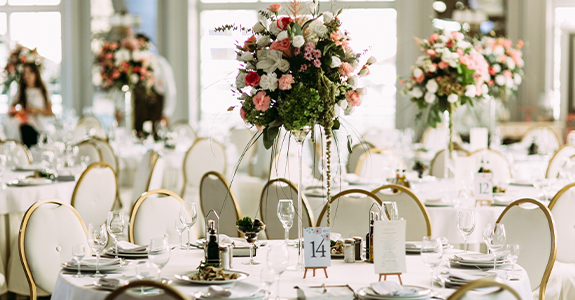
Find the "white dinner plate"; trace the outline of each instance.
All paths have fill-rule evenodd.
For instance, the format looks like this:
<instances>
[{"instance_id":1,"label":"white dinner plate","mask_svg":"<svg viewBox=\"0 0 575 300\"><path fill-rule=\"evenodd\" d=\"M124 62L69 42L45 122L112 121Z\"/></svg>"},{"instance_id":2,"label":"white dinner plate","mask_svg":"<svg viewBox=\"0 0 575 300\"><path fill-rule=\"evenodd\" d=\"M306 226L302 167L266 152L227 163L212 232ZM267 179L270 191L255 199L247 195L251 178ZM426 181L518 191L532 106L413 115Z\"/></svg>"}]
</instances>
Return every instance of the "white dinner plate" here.
<instances>
[{"instance_id":1,"label":"white dinner plate","mask_svg":"<svg viewBox=\"0 0 575 300\"><path fill-rule=\"evenodd\" d=\"M112 259L100 258L100 265L98 266L98 270L103 272L114 271L119 269L125 266L129 265L129 262L121 262L112 264L110 260L116 260ZM92 272L96 272L96 258L89 258L82 261L86 263L89 263L89 265L81 265L80 271ZM66 262L62 264L62 269L70 271L78 271L78 265L74 262Z\"/></svg>"},{"instance_id":2,"label":"white dinner plate","mask_svg":"<svg viewBox=\"0 0 575 300\"><path fill-rule=\"evenodd\" d=\"M7 183L7 185L12 186L34 186L52 184L53 182L52 180L45 178L23 178L25 179L14 180Z\"/></svg>"},{"instance_id":3,"label":"white dinner plate","mask_svg":"<svg viewBox=\"0 0 575 300\"><path fill-rule=\"evenodd\" d=\"M130 253L118 251L118 257L125 258L135 259L140 258L148 258L148 254L147 252L135 253ZM115 257L115 252L113 248L109 248L104 253L106 256Z\"/></svg>"},{"instance_id":4,"label":"white dinner plate","mask_svg":"<svg viewBox=\"0 0 575 300\"><path fill-rule=\"evenodd\" d=\"M383 295L376 294L371 287L365 287L360 289L358 293L359 299L363 299L367 300L371 299L376 300L412 300L429 299L431 291L429 288L418 287L418 286L405 285L402 287L415 289L419 292L414 295L401 296Z\"/></svg>"},{"instance_id":5,"label":"white dinner plate","mask_svg":"<svg viewBox=\"0 0 575 300\"><path fill-rule=\"evenodd\" d=\"M237 279L227 280L206 281L198 280L193 280L192 277L199 271L195 270L190 272L182 274L178 274L174 275L176 279L186 282L203 285L217 285L230 284L236 282L236 281L246 279L249 275L248 273L240 271L225 271L225 272L238 274L238 278Z\"/></svg>"}]
</instances>

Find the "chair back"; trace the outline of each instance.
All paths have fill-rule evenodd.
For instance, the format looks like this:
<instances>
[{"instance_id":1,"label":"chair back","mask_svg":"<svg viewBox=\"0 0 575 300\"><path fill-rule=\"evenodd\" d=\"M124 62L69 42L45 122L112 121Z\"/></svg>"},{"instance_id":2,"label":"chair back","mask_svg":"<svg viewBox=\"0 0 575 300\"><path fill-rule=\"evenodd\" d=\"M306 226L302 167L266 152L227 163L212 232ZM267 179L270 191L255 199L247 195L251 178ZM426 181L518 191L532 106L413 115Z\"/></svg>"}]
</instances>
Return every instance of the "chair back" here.
<instances>
[{"instance_id":1,"label":"chair back","mask_svg":"<svg viewBox=\"0 0 575 300\"><path fill-rule=\"evenodd\" d=\"M22 219L18 241L18 247L20 258L30 289L30 299L35 300L38 294L37 288L52 293L61 269L61 264L72 260L72 245L76 243L85 243L88 256L90 252L87 240L87 230L78 212L71 206L56 199L48 199L38 201L28 208Z\"/></svg>"},{"instance_id":2,"label":"chair back","mask_svg":"<svg viewBox=\"0 0 575 300\"><path fill-rule=\"evenodd\" d=\"M32 156L28 148L22 143L18 141L8 140L0 142L0 154L6 153L6 143L10 141L15 143L15 153L11 153L12 157L16 157L16 160L8 160L7 156L6 167L20 166L24 166L32 164Z\"/></svg>"},{"instance_id":3,"label":"chair back","mask_svg":"<svg viewBox=\"0 0 575 300\"><path fill-rule=\"evenodd\" d=\"M575 226L575 219L572 214L575 209L575 183L570 183L561 189L553 198L548 206L553 216L556 225L557 241L557 253L556 260L565 263L575 263L575 233L573 229Z\"/></svg>"},{"instance_id":4,"label":"chair back","mask_svg":"<svg viewBox=\"0 0 575 300\"><path fill-rule=\"evenodd\" d=\"M154 150L150 149L145 153L137 167L136 170L132 188L132 196L131 203L133 204L140 196L146 192L151 190L161 188L157 183L159 174L157 174L154 181L152 180L154 176L154 172L158 163L160 156ZM160 169L162 166L160 161ZM153 189L150 188L152 185Z\"/></svg>"},{"instance_id":5,"label":"chair back","mask_svg":"<svg viewBox=\"0 0 575 300\"><path fill-rule=\"evenodd\" d=\"M504 295L500 295L503 297L498 299L512 299L521 300L521 296L512 288L506 284L500 282L493 279L484 278L467 283L459 288L452 294L446 300L456 300L465 299L468 292L475 290L493 287L498 288L497 293L507 293Z\"/></svg>"},{"instance_id":6,"label":"chair back","mask_svg":"<svg viewBox=\"0 0 575 300\"><path fill-rule=\"evenodd\" d=\"M145 245L149 244L150 240L155 237L161 237L168 233L169 236L168 240L170 244L175 244L179 242L178 239L179 235L175 228L175 222L179 216L181 206L184 202L181 197L173 192L161 189L145 192L135 203L130 216L130 226L128 232L129 242L141 245ZM190 242L196 239L194 234Z\"/></svg>"},{"instance_id":7,"label":"chair back","mask_svg":"<svg viewBox=\"0 0 575 300\"><path fill-rule=\"evenodd\" d=\"M352 174L350 173L355 173L357 166L362 155L370 150L375 148L376 147L372 144L367 142L364 142L357 144L352 147L352 151L349 154L347 163L346 168L347 173Z\"/></svg>"},{"instance_id":8,"label":"chair back","mask_svg":"<svg viewBox=\"0 0 575 300\"><path fill-rule=\"evenodd\" d=\"M430 175L433 176L440 178L445 178L445 158L446 150L444 149L436 153L430 164ZM455 152L456 153L458 157L464 157L468 156L469 152L463 149L456 149Z\"/></svg>"},{"instance_id":9,"label":"chair back","mask_svg":"<svg viewBox=\"0 0 575 300\"><path fill-rule=\"evenodd\" d=\"M178 300L185 300L186 298L178 291L172 287L168 285L156 281L148 280L135 280L137 281L132 281L128 284L119 288L118 288L106 296L104 300L127 299L147 299L151 300L155 299ZM153 288L162 290L163 293L159 294L155 296L151 295L146 295L143 297L138 297L134 295L129 291L138 288Z\"/></svg>"},{"instance_id":10,"label":"chair back","mask_svg":"<svg viewBox=\"0 0 575 300\"><path fill-rule=\"evenodd\" d=\"M237 158L241 160L237 166L237 171L248 174L253 171L253 166L251 163L252 156L257 152L257 143L254 139L254 133L248 128L234 128L230 129L230 142L235 146L238 155Z\"/></svg>"},{"instance_id":11,"label":"chair back","mask_svg":"<svg viewBox=\"0 0 575 300\"><path fill-rule=\"evenodd\" d=\"M566 164L567 160L571 159L575 154L575 146L567 144L558 149L552 157L549 163L546 173L546 178L558 178L560 172Z\"/></svg>"},{"instance_id":12,"label":"chair back","mask_svg":"<svg viewBox=\"0 0 575 300\"><path fill-rule=\"evenodd\" d=\"M299 175L298 158L297 153L284 151L280 151L275 157L272 163L270 179L279 178L284 178L296 184L298 183L299 179ZM312 169L306 164L302 164L302 180L304 180L311 177L312 173Z\"/></svg>"},{"instance_id":13,"label":"chair back","mask_svg":"<svg viewBox=\"0 0 575 300\"><path fill-rule=\"evenodd\" d=\"M372 193L364 190L355 189L351 189L340 192L331 198L331 232L340 233L342 238L346 238L356 236L364 236L366 231L369 227L369 212L372 207L377 207L378 212L382 202L379 197ZM327 226L327 204L322 210L318 218L317 226L323 227Z\"/></svg>"},{"instance_id":14,"label":"chair back","mask_svg":"<svg viewBox=\"0 0 575 300\"><path fill-rule=\"evenodd\" d=\"M101 155L101 161L102 161L108 164L114 171L114 172L118 173L118 167L119 165L118 160L112 148L109 143L105 140L97 138L91 138L91 143L95 144Z\"/></svg>"},{"instance_id":15,"label":"chair back","mask_svg":"<svg viewBox=\"0 0 575 300\"><path fill-rule=\"evenodd\" d=\"M81 117L73 131L73 135L72 140L73 142L78 143L88 138L95 137L102 139L107 140L106 132L103 129L99 120L96 116L90 115L85 115Z\"/></svg>"},{"instance_id":16,"label":"chair back","mask_svg":"<svg viewBox=\"0 0 575 300\"><path fill-rule=\"evenodd\" d=\"M372 191L382 202L396 202L399 217L407 220L406 224L406 241L419 241L425 236L432 236L432 230L428 212L423 204L411 190L403 186L392 184L390 185L385 185ZM393 192L395 189L397 192Z\"/></svg>"},{"instance_id":17,"label":"chair back","mask_svg":"<svg viewBox=\"0 0 575 300\"><path fill-rule=\"evenodd\" d=\"M506 244L519 244L521 254L517 262L520 265L526 270L533 291L539 288L540 299L544 299L545 291L548 280L555 261L557 250L557 246L556 231L554 221L550 211L546 206L535 200L531 199L521 199L515 201L508 205L498 218L497 223L504 224L506 233Z\"/></svg>"},{"instance_id":18,"label":"chair back","mask_svg":"<svg viewBox=\"0 0 575 300\"><path fill-rule=\"evenodd\" d=\"M211 170L202 176L200 184L200 205L203 217L211 210L217 212L220 219L219 228L219 233L228 235L229 236L239 237L241 235L237 230L235 221L242 218L238 202L226 179L220 174Z\"/></svg>"},{"instance_id":19,"label":"chair back","mask_svg":"<svg viewBox=\"0 0 575 300\"><path fill-rule=\"evenodd\" d=\"M355 171L355 174L363 178L379 179L394 178L397 170L406 168L402 159L391 150L385 149L371 149L362 155L360 158Z\"/></svg>"},{"instance_id":20,"label":"chair back","mask_svg":"<svg viewBox=\"0 0 575 300\"><path fill-rule=\"evenodd\" d=\"M88 164L90 164L98 162L102 162L102 154L99 148L96 144L91 142L91 140L84 140L77 144L78 148L78 154L76 158L75 165L80 165L82 162L82 157L89 157L89 161Z\"/></svg>"},{"instance_id":21,"label":"chair back","mask_svg":"<svg viewBox=\"0 0 575 300\"><path fill-rule=\"evenodd\" d=\"M117 184L116 175L111 166L102 162L98 162L90 165L82 174L77 182L72 195L71 204L80 215L86 224L100 225L106 223L108 212L112 210L117 192Z\"/></svg>"},{"instance_id":22,"label":"chair back","mask_svg":"<svg viewBox=\"0 0 575 300\"><path fill-rule=\"evenodd\" d=\"M482 160L488 160L493 176L494 183L499 182L505 182L512 178L511 169L510 165L506 158L499 152L496 151L489 148L477 150L468 154L469 157L473 157L475 160L475 165L480 166Z\"/></svg>"},{"instance_id":23,"label":"chair back","mask_svg":"<svg viewBox=\"0 0 575 300\"><path fill-rule=\"evenodd\" d=\"M268 239L280 239L284 238L284 230L282 225L277 216L277 206L280 199L289 199L293 201L294 210L295 210L294 224L292 228L297 229L296 223L298 216L298 197L297 199L298 192L297 188L293 183L286 179L282 178L275 178L266 183L262 191L260 199L260 206L262 222L266 224L265 232ZM303 216L302 223L303 227L313 227L315 226L312 212L310 210L310 206L304 194L302 195L303 211ZM290 230L290 239L296 239L298 234L297 230Z\"/></svg>"},{"instance_id":24,"label":"chair back","mask_svg":"<svg viewBox=\"0 0 575 300\"><path fill-rule=\"evenodd\" d=\"M187 186L194 187L199 187L203 175L210 171L214 171L222 174L226 174L226 157L225 148L219 142L205 138L201 138L196 140L187 152L184 158L183 164L184 184L181 195L184 197Z\"/></svg>"},{"instance_id":25,"label":"chair back","mask_svg":"<svg viewBox=\"0 0 575 300\"><path fill-rule=\"evenodd\" d=\"M526 133L523 137L520 143L523 147L527 149L534 141L536 145L547 150L552 153L558 150L562 142L560 137L551 127L543 125L544 126L534 126L528 129Z\"/></svg>"},{"instance_id":26,"label":"chair back","mask_svg":"<svg viewBox=\"0 0 575 300\"><path fill-rule=\"evenodd\" d=\"M196 133L189 123L188 120L179 120L170 125L170 130L173 132L177 133L178 140L179 139L186 138L191 140L192 141L196 140L198 138Z\"/></svg>"}]
</instances>

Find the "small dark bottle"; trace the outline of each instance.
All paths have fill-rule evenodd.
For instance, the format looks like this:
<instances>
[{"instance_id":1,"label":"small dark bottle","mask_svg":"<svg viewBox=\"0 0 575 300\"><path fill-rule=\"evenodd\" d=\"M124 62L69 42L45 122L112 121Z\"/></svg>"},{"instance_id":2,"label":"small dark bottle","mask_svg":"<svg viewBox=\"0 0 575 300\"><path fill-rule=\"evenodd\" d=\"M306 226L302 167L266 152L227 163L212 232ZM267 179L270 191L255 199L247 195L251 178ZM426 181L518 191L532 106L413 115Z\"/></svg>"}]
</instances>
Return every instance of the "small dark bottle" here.
<instances>
[{"instance_id":1,"label":"small dark bottle","mask_svg":"<svg viewBox=\"0 0 575 300\"><path fill-rule=\"evenodd\" d=\"M208 242L206 248L207 249L206 264L215 265L219 267L220 263L220 257L219 246L217 236L217 231L215 227L215 222L212 220L208 220L208 233L209 237Z\"/></svg>"}]
</instances>

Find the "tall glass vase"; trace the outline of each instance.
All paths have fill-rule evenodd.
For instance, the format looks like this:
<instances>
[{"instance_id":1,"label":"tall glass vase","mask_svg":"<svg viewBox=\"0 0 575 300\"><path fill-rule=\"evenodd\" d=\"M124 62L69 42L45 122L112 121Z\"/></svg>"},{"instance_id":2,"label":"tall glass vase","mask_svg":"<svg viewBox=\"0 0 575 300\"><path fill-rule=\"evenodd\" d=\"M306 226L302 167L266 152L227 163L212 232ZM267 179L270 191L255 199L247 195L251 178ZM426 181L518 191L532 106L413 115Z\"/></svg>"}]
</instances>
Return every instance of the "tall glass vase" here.
<instances>
[{"instance_id":1,"label":"tall glass vase","mask_svg":"<svg viewBox=\"0 0 575 300\"><path fill-rule=\"evenodd\" d=\"M294 269L298 271L304 271L303 256L303 227L302 223L303 219L303 200L302 196L303 191L302 180L302 175L303 167L302 169L303 159L303 145L306 138L311 129L311 126L305 126L299 130L292 130L291 134L297 142L298 154L298 173L299 177L298 182L298 198L297 207L298 229L298 260L297 264Z\"/></svg>"},{"instance_id":2,"label":"tall glass vase","mask_svg":"<svg viewBox=\"0 0 575 300\"><path fill-rule=\"evenodd\" d=\"M446 126L448 135L448 142L446 150L444 152L444 178L450 178L454 176L454 167L455 169L454 162L454 137L453 112L453 104L451 104L450 109L445 111L445 119L447 122Z\"/></svg>"}]
</instances>

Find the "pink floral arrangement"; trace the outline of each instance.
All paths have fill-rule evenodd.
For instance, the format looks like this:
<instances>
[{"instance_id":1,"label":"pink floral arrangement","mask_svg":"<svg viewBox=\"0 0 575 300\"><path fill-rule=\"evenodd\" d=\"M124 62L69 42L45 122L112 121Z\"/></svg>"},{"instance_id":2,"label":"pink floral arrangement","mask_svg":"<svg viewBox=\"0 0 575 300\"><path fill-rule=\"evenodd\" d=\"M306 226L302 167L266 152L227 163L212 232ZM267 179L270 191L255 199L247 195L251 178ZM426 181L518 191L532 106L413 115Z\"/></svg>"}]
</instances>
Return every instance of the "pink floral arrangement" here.
<instances>
[{"instance_id":1,"label":"pink floral arrangement","mask_svg":"<svg viewBox=\"0 0 575 300\"><path fill-rule=\"evenodd\" d=\"M44 58L37 53L36 49L30 49L25 47L21 45L17 45L10 53L5 68L4 66L3 75L4 79L3 84L3 93L7 92L10 86L14 81L18 81L23 71L23 65L26 63L35 63L42 72Z\"/></svg>"}]
</instances>

